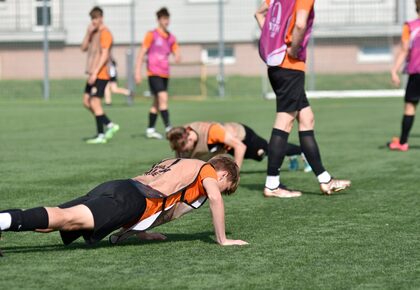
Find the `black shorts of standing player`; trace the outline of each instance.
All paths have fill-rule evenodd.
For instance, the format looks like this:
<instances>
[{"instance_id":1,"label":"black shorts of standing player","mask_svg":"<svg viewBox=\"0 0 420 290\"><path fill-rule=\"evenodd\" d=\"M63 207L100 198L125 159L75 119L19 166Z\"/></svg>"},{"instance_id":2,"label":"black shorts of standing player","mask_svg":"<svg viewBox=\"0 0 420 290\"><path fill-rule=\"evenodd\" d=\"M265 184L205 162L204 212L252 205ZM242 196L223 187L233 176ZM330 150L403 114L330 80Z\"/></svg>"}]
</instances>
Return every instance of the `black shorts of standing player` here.
<instances>
[{"instance_id":1,"label":"black shorts of standing player","mask_svg":"<svg viewBox=\"0 0 420 290\"><path fill-rule=\"evenodd\" d=\"M97 79L93 85L91 85L87 83L86 84L84 92L87 94L89 94L90 97L96 97L103 98L105 93L105 89L108 82L108 80Z\"/></svg>"},{"instance_id":2,"label":"black shorts of standing player","mask_svg":"<svg viewBox=\"0 0 420 290\"><path fill-rule=\"evenodd\" d=\"M157 76L149 76L148 78L149 86L151 93L155 96L159 95L158 94L158 93L167 91L169 79Z\"/></svg>"},{"instance_id":3,"label":"black shorts of standing player","mask_svg":"<svg viewBox=\"0 0 420 290\"><path fill-rule=\"evenodd\" d=\"M276 100L277 112L294 112L302 110L304 108L309 106L309 102L306 96L304 85L305 85L305 73L302 71L294 70L278 67L268 67L268 76L272 87L276 96Z\"/></svg>"},{"instance_id":4,"label":"black shorts of standing player","mask_svg":"<svg viewBox=\"0 0 420 290\"><path fill-rule=\"evenodd\" d=\"M59 208L69 208L74 206L83 204L89 208L94 218L94 230L64 231L60 231L61 239L66 246L82 236L88 244L93 244L99 241L114 231L125 225L136 221L143 214L146 207L146 201L144 196L136 186L134 180L128 179L126 180L117 180L106 182L96 187L86 195L60 205Z\"/></svg>"},{"instance_id":5,"label":"black shorts of standing player","mask_svg":"<svg viewBox=\"0 0 420 290\"><path fill-rule=\"evenodd\" d=\"M405 98L405 102L408 103L412 103L416 105L417 105L420 99L420 74L410 74L409 77L406 89Z\"/></svg>"}]
</instances>

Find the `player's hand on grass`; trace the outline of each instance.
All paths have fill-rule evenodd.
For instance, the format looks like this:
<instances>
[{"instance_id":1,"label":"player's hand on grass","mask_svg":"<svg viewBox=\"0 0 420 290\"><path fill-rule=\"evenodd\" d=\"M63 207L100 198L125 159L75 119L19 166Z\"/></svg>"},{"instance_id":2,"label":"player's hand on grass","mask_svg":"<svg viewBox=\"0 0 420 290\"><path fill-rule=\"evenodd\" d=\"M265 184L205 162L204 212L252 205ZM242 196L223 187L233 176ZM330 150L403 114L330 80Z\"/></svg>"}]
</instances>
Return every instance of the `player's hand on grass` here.
<instances>
[{"instance_id":1,"label":"player's hand on grass","mask_svg":"<svg viewBox=\"0 0 420 290\"><path fill-rule=\"evenodd\" d=\"M248 245L248 243L246 241L240 240L226 239L225 241L218 243L223 246L242 245Z\"/></svg>"},{"instance_id":2,"label":"player's hand on grass","mask_svg":"<svg viewBox=\"0 0 420 290\"><path fill-rule=\"evenodd\" d=\"M401 83L400 78L398 74L399 73L393 72L391 72L392 83L397 87L399 87Z\"/></svg>"},{"instance_id":3,"label":"player's hand on grass","mask_svg":"<svg viewBox=\"0 0 420 290\"><path fill-rule=\"evenodd\" d=\"M139 239L142 240L166 240L167 238L166 236L160 233L152 233L144 232L140 232L136 234Z\"/></svg>"}]
</instances>

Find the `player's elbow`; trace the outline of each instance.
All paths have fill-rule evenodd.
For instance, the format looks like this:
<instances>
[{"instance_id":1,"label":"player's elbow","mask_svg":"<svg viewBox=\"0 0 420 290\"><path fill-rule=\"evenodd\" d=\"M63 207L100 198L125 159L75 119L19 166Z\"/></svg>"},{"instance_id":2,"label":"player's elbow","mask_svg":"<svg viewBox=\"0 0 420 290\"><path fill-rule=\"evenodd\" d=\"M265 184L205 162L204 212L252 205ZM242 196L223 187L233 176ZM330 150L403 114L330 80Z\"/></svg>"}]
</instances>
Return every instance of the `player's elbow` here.
<instances>
[{"instance_id":1,"label":"player's elbow","mask_svg":"<svg viewBox=\"0 0 420 290\"><path fill-rule=\"evenodd\" d=\"M295 27L296 29L301 31L305 31L307 27L307 25L306 21L301 20L303 21L298 21L295 23Z\"/></svg>"}]
</instances>

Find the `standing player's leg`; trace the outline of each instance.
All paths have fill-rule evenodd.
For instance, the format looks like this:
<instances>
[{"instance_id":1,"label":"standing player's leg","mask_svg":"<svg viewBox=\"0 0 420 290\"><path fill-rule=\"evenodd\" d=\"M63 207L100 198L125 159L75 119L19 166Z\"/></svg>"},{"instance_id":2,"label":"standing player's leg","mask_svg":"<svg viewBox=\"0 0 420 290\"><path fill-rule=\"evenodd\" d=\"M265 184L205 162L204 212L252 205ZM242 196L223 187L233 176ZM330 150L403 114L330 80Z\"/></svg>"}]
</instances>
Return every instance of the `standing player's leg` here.
<instances>
[{"instance_id":1,"label":"standing player's leg","mask_svg":"<svg viewBox=\"0 0 420 290\"><path fill-rule=\"evenodd\" d=\"M394 137L391 143L389 143L389 149L393 150L404 151L408 151L409 147L408 142L408 138L414 121L416 110L417 102L414 102L406 101L404 107L404 114L402 119L401 128L401 134L399 139Z\"/></svg>"},{"instance_id":2,"label":"standing player's leg","mask_svg":"<svg viewBox=\"0 0 420 290\"><path fill-rule=\"evenodd\" d=\"M102 99L105 93L105 89L108 82L107 80L98 79L95 83L96 90L92 93L90 100L90 105L94 114L97 128L97 137L92 139L87 140L87 144L101 144L106 143L108 139L112 138L115 133L119 130L119 125L115 124L108 118L104 112L102 105ZM106 131L105 133L103 125L107 126L106 127Z\"/></svg>"},{"instance_id":3,"label":"standing player's leg","mask_svg":"<svg viewBox=\"0 0 420 290\"><path fill-rule=\"evenodd\" d=\"M409 150L408 139L411 129L414 122L414 118L416 111L416 107L420 99L420 74L410 74L407 84L404 101L405 102L404 109L404 113L401 126L401 133L400 138L393 138L392 142L388 144L389 149L394 150L401 151L405 151Z\"/></svg>"},{"instance_id":4,"label":"standing player's leg","mask_svg":"<svg viewBox=\"0 0 420 290\"><path fill-rule=\"evenodd\" d=\"M104 99L105 105L112 105L112 91L111 86L112 82L108 82L108 83L105 90L105 95Z\"/></svg>"},{"instance_id":5,"label":"standing player's leg","mask_svg":"<svg viewBox=\"0 0 420 290\"><path fill-rule=\"evenodd\" d=\"M297 104L297 97L295 90L295 84L298 79L293 71L284 69L277 67L269 67L268 71L268 75L272 88L276 95L276 117L269 142L268 147L268 158L267 173L264 192L265 197L297 197L301 195L301 192L288 190L285 186L281 184L280 175L280 169L286 154L288 140L289 134L293 126L294 119L296 118Z\"/></svg>"},{"instance_id":6,"label":"standing player's leg","mask_svg":"<svg viewBox=\"0 0 420 290\"><path fill-rule=\"evenodd\" d=\"M163 121L165 128L165 132L168 133L171 128L169 117L168 102L169 97L168 96L168 87L169 79L167 78L160 78L160 87L157 93L158 95L158 99L159 111Z\"/></svg>"},{"instance_id":7,"label":"standing player's leg","mask_svg":"<svg viewBox=\"0 0 420 290\"><path fill-rule=\"evenodd\" d=\"M320 152L316 141L314 131L314 115L312 110L310 106L307 106L300 111L298 115L297 119L299 123L299 138L301 147L306 159L311 167L319 182L321 190L324 194L329 194L340 191L350 186L350 180L343 180L333 179L329 173L325 169L322 163L321 158Z\"/></svg>"},{"instance_id":8,"label":"standing player's leg","mask_svg":"<svg viewBox=\"0 0 420 290\"><path fill-rule=\"evenodd\" d=\"M90 106L90 96L92 88L92 86L87 83L86 84L83 96L83 103L84 107L92 113L94 113L93 112Z\"/></svg>"}]
</instances>

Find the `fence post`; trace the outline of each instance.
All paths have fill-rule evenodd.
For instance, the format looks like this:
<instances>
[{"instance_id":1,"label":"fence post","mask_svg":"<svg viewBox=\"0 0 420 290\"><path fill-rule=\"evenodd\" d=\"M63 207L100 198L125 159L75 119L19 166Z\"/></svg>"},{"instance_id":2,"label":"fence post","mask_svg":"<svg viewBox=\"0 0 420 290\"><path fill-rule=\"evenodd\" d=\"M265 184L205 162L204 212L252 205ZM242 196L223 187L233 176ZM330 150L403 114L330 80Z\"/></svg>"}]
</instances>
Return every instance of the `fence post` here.
<instances>
[{"instance_id":1,"label":"fence post","mask_svg":"<svg viewBox=\"0 0 420 290\"><path fill-rule=\"evenodd\" d=\"M44 37L43 41L44 61L44 75L43 90L44 100L49 100L50 91L49 82L49 61L48 56L49 52L48 31L48 11L47 0L43 0L43 6L42 15L43 19Z\"/></svg>"},{"instance_id":2,"label":"fence post","mask_svg":"<svg viewBox=\"0 0 420 290\"><path fill-rule=\"evenodd\" d=\"M219 19L219 43L218 48L220 64L219 65L219 73L218 77L219 91L219 96L223 98L224 96L225 98L225 83L224 62L225 49L224 42L224 0L220 0L218 1Z\"/></svg>"}]
</instances>

